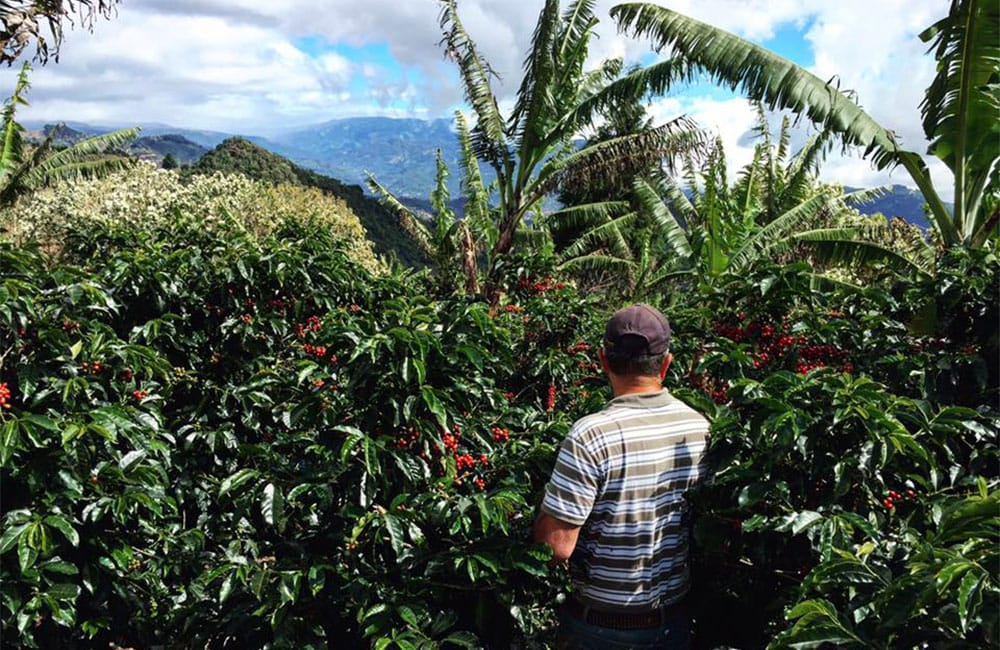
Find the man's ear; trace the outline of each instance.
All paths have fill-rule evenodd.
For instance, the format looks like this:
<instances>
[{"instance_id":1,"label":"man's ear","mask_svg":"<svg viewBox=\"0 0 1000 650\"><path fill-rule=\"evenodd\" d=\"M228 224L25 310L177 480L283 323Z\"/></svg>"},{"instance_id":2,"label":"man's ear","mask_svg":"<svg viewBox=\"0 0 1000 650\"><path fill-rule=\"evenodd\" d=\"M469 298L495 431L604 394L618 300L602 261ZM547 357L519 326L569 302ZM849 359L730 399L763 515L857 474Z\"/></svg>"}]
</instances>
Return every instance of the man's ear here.
<instances>
[{"instance_id":1,"label":"man's ear","mask_svg":"<svg viewBox=\"0 0 1000 650\"><path fill-rule=\"evenodd\" d=\"M671 363L672 363L673 357L671 353L667 352L664 356L661 366L659 374L661 380L664 378Z\"/></svg>"},{"instance_id":2,"label":"man's ear","mask_svg":"<svg viewBox=\"0 0 1000 650\"><path fill-rule=\"evenodd\" d=\"M610 371L605 352L602 346L601 348L598 349L598 355L599 359L602 369L606 375L610 375Z\"/></svg>"}]
</instances>

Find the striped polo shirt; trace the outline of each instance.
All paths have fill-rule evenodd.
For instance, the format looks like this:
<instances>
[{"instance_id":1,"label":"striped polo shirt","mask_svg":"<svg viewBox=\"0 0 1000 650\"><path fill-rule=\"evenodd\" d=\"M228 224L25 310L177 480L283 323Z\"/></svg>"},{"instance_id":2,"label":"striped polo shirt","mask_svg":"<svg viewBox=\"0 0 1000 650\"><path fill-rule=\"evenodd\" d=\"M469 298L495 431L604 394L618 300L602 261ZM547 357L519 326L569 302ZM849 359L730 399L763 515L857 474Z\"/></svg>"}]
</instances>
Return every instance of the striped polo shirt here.
<instances>
[{"instance_id":1,"label":"striped polo shirt","mask_svg":"<svg viewBox=\"0 0 1000 650\"><path fill-rule=\"evenodd\" d=\"M681 599L689 589L688 534L683 518L687 506L683 494L701 480L705 472L704 460L709 428L708 420L664 390L652 393L633 394L616 397L601 411L577 420L561 445L551 480L547 485L540 510L553 517L582 528L570 564L576 597L586 605L604 609L648 608L668 605Z\"/></svg>"}]
</instances>

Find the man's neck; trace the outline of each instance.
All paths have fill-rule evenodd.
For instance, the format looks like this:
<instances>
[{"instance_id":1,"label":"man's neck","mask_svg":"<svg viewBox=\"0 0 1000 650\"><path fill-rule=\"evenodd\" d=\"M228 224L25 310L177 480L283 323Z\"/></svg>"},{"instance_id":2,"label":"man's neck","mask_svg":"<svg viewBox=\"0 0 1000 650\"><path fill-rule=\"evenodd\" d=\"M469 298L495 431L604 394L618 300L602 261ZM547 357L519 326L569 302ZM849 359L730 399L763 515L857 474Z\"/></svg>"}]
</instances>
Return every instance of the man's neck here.
<instances>
[{"instance_id":1,"label":"man's neck","mask_svg":"<svg viewBox=\"0 0 1000 650\"><path fill-rule=\"evenodd\" d=\"M611 378L611 384L614 396L618 397L626 395L659 392L662 388L662 381L658 378L644 378Z\"/></svg>"}]
</instances>

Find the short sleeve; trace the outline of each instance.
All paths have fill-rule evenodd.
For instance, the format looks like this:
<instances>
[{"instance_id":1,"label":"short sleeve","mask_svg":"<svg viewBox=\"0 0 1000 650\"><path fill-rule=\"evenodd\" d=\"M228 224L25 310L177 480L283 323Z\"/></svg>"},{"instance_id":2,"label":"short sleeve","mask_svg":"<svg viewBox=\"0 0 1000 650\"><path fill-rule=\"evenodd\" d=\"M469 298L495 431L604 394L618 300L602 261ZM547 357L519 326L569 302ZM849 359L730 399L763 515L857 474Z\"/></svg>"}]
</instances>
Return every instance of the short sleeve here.
<instances>
[{"instance_id":1,"label":"short sleeve","mask_svg":"<svg viewBox=\"0 0 1000 650\"><path fill-rule=\"evenodd\" d=\"M570 524L580 526L588 519L603 481L599 463L584 445L571 433L561 444L551 479L546 486L541 506L542 512Z\"/></svg>"}]
</instances>

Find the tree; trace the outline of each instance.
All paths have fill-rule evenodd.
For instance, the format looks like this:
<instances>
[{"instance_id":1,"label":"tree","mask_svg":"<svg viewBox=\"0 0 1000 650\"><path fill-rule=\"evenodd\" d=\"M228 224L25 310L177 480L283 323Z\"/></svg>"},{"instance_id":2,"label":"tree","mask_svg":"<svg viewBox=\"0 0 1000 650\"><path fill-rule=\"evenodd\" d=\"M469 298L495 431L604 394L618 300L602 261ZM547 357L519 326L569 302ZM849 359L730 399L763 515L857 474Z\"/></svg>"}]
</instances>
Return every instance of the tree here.
<instances>
[{"instance_id":1,"label":"tree","mask_svg":"<svg viewBox=\"0 0 1000 650\"><path fill-rule=\"evenodd\" d=\"M73 23L74 16L86 30L92 31L97 17L111 18L120 0L0 0L0 63L12 64L34 39L36 46L35 59L43 64L52 56L58 63L60 49L63 39L63 22ZM42 27L43 22L47 27L51 40L51 49Z\"/></svg>"},{"instance_id":2,"label":"tree","mask_svg":"<svg viewBox=\"0 0 1000 650\"><path fill-rule=\"evenodd\" d=\"M161 162L161 168L169 170L177 169L179 165L177 158L171 153L167 153L164 157Z\"/></svg>"},{"instance_id":3,"label":"tree","mask_svg":"<svg viewBox=\"0 0 1000 650\"><path fill-rule=\"evenodd\" d=\"M786 59L730 33L656 5L637 3L617 5L611 12L622 30L651 38L657 48L669 46L695 69L705 70L717 80L773 108L787 109L803 115L840 136L845 144L860 146L880 170L902 164L927 200L932 220L945 244L978 248L998 232L1000 189L1000 147L996 146L1000 130L1000 68L1000 6L993 0L952 0L949 14L920 34L922 40L931 43L939 69L921 104L924 130L931 143L929 152L941 159L954 174L954 211L950 213L933 186L928 169L919 154L900 148L891 132L868 115L852 97ZM671 81L688 77L690 70L661 79L667 88Z\"/></svg>"},{"instance_id":4,"label":"tree","mask_svg":"<svg viewBox=\"0 0 1000 650\"><path fill-rule=\"evenodd\" d=\"M401 226L431 261L438 291L442 295L447 295L458 289L458 280L462 279L462 291L471 295L480 293L479 258L483 251L484 241L495 236L491 226L488 196L472 149L469 129L462 112L456 111L455 120L460 146L464 177L462 185L465 196L463 218L459 220L450 205L450 197L447 182L450 173L439 149L436 158L436 185L429 198L434 212L431 226L427 224L371 175L367 182L370 189L378 195L385 206L396 214Z\"/></svg>"},{"instance_id":5,"label":"tree","mask_svg":"<svg viewBox=\"0 0 1000 650\"><path fill-rule=\"evenodd\" d=\"M742 168L730 184L722 142L718 140L700 169L689 159L681 182L663 174L657 178L637 178L630 193L632 203L612 202L579 206L551 215L562 220L570 217L589 226L578 239L561 253L562 268L575 271L615 273L619 280L615 288L637 301L664 291L684 277L711 284L733 273L746 273L763 261L807 260L823 268L852 267L877 260L897 269L925 271L933 265L933 252L923 240L908 247L894 245L886 221L862 218L852 206L871 199L880 189L844 194L841 188L818 180L818 170L830 143L830 131L815 134L794 156L790 152L790 123L787 117L774 141L763 107L758 106L757 143L752 161Z\"/></svg>"},{"instance_id":6,"label":"tree","mask_svg":"<svg viewBox=\"0 0 1000 650\"><path fill-rule=\"evenodd\" d=\"M0 147L0 208L11 205L21 196L64 178L103 176L132 164L133 160L112 151L136 138L140 130L136 127L87 138L61 150L54 150L53 142L60 132L59 128L53 129L41 144L29 150L22 136L24 129L16 120L17 107L28 103L24 96L30 86L28 79L29 64L25 63L20 71L14 92L4 105L2 117L2 143Z\"/></svg>"},{"instance_id":7,"label":"tree","mask_svg":"<svg viewBox=\"0 0 1000 650\"><path fill-rule=\"evenodd\" d=\"M650 160L647 169L630 169L631 175L627 176L614 170L605 175L589 179L585 185L564 185L558 193L559 204L570 209L556 211L548 214L545 221L557 253L569 246L586 231L588 224L580 219L582 212L576 208L587 205L596 205L611 201L626 201L631 195L634 176L654 176L661 173L661 160ZM604 121L597 127L593 134L584 141L584 146L592 146L615 139L644 132L654 128L653 119L648 115L643 96L626 96L611 101L601 109L600 114ZM593 215L592 210L585 213Z\"/></svg>"},{"instance_id":8,"label":"tree","mask_svg":"<svg viewBox=\"0 0 1000 650\"><path fill-rule=\"evenodd\" d=\"M610 99L600 110L599 115L603 120L589 137L584 140L584 146L592 146L615 139L644 132L654 128L653 119L648 115L644 96L638 95L626 96ZM580 186L567 185L561 188L558 194L559 203L564 206L572 206L620 198L630 192L633 178L627 177L615 170L608 170L612 173L591 180L588 184ZM660 160L651 160L648 169L637 170L640 175L644 175L657 173L662 165Z\"/></svg>"},{"instance_id":9,"label":"tree","mask_svg":"<svg viewBox=\"0 0 1000 650\"><path fill-rule=\"evenodd\" d=\"M863 219L852 206L865 202L882 192L882 188L845 194L840 186L819 181L818 171L828 149L831 134L827 129L811 137L797 153L790 155L790 121L785 117L776 141L772 137L763 107L758 106L757 143L752 161L740 170L734 183L728 183L724 151L719 141L700 174L688 171L684 190L673 179L665 179L658 191L645 183L638 191L643 208L658 215L655 221L665 228L665 240L681 261L680 270L696 271L701 278L716 279L727 273L745 273L761 261L803 259L824 266L851 266L879 260L897 268L926 272L933 264L933 250L925 243L915 250L898 250L885 244L884 220Z\"/></svg>"},{"instance_id":10,"label":"tree","mask_svg":"<svg viewBox=\"0 0 1000 650\"><path fill-rule=\"evenodd\" d=\"M515 240L529 216L541 217L542 200L554 191L569 186L583 186L614 171L628 175L629 170L647 168L652 161L671 160L677 153L696 150L704 144L702 135L687 118L682 117L644 131L579 147L576 138L583 129L594 124L604 106L627 92L611 83L620 72L621 61L606 61L595 70L584 71L589 42L597 21L593 12L593 0L574 0L561 14L558 0L546 0L540 13L524 65L524 72L511 114L505 118L501 113L491 83L494 73L465 30L458 15L456 0L442 0L441 25L446 56L458 64L466 98L477 118L469 139L475 158L493 168L496 180L489 192L481 184L470 192L489 195L490 226L475 235L484 237L491 277L496 275L498 262L515 248ZM617 87L615 99L607 92ZM477 162L471 175L479 176Z\"/></svg>"}]
</instances>

